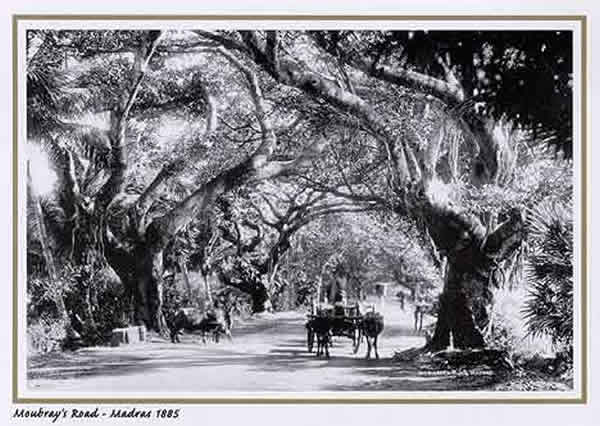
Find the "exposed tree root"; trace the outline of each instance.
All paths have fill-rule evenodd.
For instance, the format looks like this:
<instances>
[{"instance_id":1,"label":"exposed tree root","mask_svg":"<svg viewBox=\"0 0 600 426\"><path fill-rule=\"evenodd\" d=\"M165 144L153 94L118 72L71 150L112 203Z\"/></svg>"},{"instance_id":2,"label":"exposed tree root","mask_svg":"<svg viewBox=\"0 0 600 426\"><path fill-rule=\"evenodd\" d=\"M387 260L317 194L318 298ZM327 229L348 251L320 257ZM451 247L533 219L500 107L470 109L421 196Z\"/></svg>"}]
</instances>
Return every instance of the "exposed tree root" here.
<instances>
[{"instance_id":1,"label":"exposed tree root","mask_svg":"<svg viewBox=\"0 0 600 426\"><path fill-rule=\"evenodd\" d=\"M512 371L514 367L506 352L492 349L471 349L463 350L447 349L435 352L431 352L425 347L420 348L413 348L400 352L395 353L393 360L396 362L415 362L429 364L440 369L474 369L483 366L487 366L496 372L503 372Z\"/></svg>"}]
</instances>

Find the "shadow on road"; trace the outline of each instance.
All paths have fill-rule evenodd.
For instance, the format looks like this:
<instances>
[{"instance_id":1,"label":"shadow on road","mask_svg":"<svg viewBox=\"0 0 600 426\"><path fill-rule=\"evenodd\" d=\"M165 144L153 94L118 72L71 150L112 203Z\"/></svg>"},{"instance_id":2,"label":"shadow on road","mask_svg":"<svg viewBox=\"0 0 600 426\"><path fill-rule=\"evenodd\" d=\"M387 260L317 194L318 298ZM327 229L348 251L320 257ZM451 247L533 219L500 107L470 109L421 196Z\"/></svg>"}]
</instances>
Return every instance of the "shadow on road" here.
<instances>
[{"instance_id":1,"label":"shadow on road","mask_svg":"<svg viewBox=\"0 0 600 426\"><path fill-rule=\"evenodd\" d=\"M352 355L349 341L342 343L340 339L331 350L332 354L330 359L316 357L314 353L308 353L303 339L294 338L285 340L264 353L252 354L237 351L235 344L206 345L186 343L177 346L168 344L154 344L134 353L111 353L110 348L99 351L81 351L46 360L38 365L35 360L31 360L28 377L32 380L39 379L63 380L99 376L125 376L137 374L150 374L153 370L169 368L175 374L185 374L185 369L231 366L242 366L251 371L266 373L314 371L322 371L327 374L336 369L344 369L343 375L347 377L356 376L350 383L330 383L320 390L334 391L395 390L474 390L488 386L494 382L493 376L480 375L463 377L438 371L434 372L424 371L409 363L403 364L394 363L391 359L367 360L361 355Z\"/></svg>"},{"instance_id":2,"label":"shadow on road","mask_svg":"<svg viewBox=\"0 0 600 426\"><path fill-rule=\"evenodd\" d=\"M307 351L304 325L306 317L301 313L286 313L273 318L264 318L235 325L233 342L200 344L197 336L187 335L182 337L182 343L175 345L159 339L153 343L136 346L113 348L88 348L75 352L29 357L28 362L28 379L35 387L42 381L52 388L52 382L63 383L72 380L72 388L78 388L79 379L113 377L120 382L136 383L138 378L156 373L173 377L173 386L178 386L178 378L195 380L199 387L221 385L220 373L232 376L231 385L239 385L238 376L248 374L250 390L261 391L276 388L286 390L345 391L384 390L473 390L489 386L494 380L493 376L483 374L462 376L456 372L430 371L412 363L397 363L388 358L365 360L366 346L363 342L358 354L352 354L350 338L334 337L330 359L320 358ZM380 340L380 353L389 355L392 349L423 345L423 338L414 332L407 317L402 321L388 323ZM209 383L202 379L209 377L214 380ZM84 386L93 387L93 381Z\"/></svg>"}]
</instances>

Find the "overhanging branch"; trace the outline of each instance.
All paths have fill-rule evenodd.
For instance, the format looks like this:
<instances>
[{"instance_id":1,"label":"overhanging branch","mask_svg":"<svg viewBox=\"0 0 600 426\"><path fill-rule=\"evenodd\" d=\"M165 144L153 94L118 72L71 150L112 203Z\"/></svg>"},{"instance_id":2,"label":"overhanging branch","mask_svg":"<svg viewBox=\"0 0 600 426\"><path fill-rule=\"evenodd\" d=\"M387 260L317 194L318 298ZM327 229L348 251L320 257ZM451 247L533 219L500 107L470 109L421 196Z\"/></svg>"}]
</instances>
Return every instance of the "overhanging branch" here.
<instances>
[{"instance_id":1,"label":"overhanging branch","mask_svg":"<svg viewBox=\"0 0 600 426\"><path fill-rule=\"evenodd\" d=\"M140 48L136 53L130 79L132 83L130 88L124 92L116 107L111 113L110 145L111 149L110 176L101 189L97 198L96 208L100 213L104 212L109 203L113 200L114 196L120 192L124 183L127 164L125 148L125 134L129 112L132 106L135 101L149 62L156 50L157 45L160 41L161 31L148 31Z\"/></svg>"},{"instance_id":2,"label":"overhanging branch","mask_svg":"<svg viewBox=\"0 0 600 426\"><path fill-rule=\"evenodd\" d=\"M136 203L136 207L139 218L139 231L143 232L146 226L145 219L148 210L159 194L163 184L170 178L176 175L184 170L186 165L195 161L203 150L196 150L196 154L191 156L184 156L165 164L150 184L138 199ZM207 107L208 112L207 114L205 131L199 139L200 141L205 142L207 149L212 145L205 141L209 141L216 129L218 119L217 112L217 104L215 99L209 94L206 81L198 74L194 77L194 81L200 90L201 95Z\"/></svg>"}]
</instances>

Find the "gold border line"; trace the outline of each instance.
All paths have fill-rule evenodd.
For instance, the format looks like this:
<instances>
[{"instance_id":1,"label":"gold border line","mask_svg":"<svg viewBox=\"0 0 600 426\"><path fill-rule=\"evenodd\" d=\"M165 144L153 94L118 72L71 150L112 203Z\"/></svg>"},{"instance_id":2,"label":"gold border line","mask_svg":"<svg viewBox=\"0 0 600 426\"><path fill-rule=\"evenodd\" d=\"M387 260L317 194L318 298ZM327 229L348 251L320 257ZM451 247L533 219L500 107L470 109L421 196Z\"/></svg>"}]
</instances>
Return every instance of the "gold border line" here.
<instances>
[{"instance_id":1,"label":"gold border line","mask_svg":"<svg viewBox=\"0 0 600 426\"><path fill-rule=\"evenodd\" d=\"M12 264L13 270L12 303L13 316L12 331L13 348L12 355L12 384L13 402L17 402L18 398L18 322L18 254L19 250L18 243L18 191L19 187L18 158L18 16L12 15L12 42L13 46L12 59L13 63L12 72L12 82L13 100L12 104L13 112L13 150L12 154L13 168L12 196L13 208L13 219Z\"/></svg>"},{"instance_id":2,"label":"gold border line","mask_svg":"<svg viewBox=\"0 0 600 426\"><path fill-rule=\"evenodd\" d=\"M582 393L581 402L586 404L588 399L588 319L587 317L589 304L588 295L588 273L587 269L588 263L587 231L588 203L588 189L587 185L588 181L588 130L587 113L588 99L587 95L588 83L588 68L587 47L588 43L587 16L580 17L581 33L581 77L580 81L581 91L581 183L582 200L581 221L581 260L582 264L581 279L581 308L582 312L581 319L581 366L582 372L581 379Z\"/></svg>"},{"instance_id":3,"label":"gold border line","mask_svg":"<svg viewBox=\"0 0 600 426\"><path fill-rule=\"evenodd\" d=\"M503 405L507 404L520 405L538 404L549 405L577 405L582 403L581 398L524 398L518 399L500 398L455 398L451 397L441 398L431 398L427 397L417 398L384 397L380 398L372 397L339 397L301 397L297 398L277 397L209 397L159 398L150 397L146 398L141 397L125 398L95 398L91 397L77 398L20 398L12 402L23 404L135 404L145 405L164 404L182 405L205 404L264 404L283 405L298 404L307 405L347 404L366 405L383 404L387 405L394 404L450 405L463 405L467 404L482 405Z\"/></svg>"},{"instance_id":4,"label":"gold border line","mask_svg":"<svg viewBox=\"0 0 600 426\"><path fill-rule=\"evenodd\" d=\"M358 15L322 15L300 14L278 15L229 14L215 15L165 15L43 14L12 14L13 104L13 191L12 195L13 207L13 267L12 306L13 312L12 347L12 401L16 404L55 404L59 403L66 404L426 404L570 404L586 404L588 400L588 258L587 236L588 200L588 128L587 112L588 66L588 31L586 15L391 15L372 14ZM152 21L212 21L221 20L302 21L516 21L572 21L580 23L581 31L581 193L582 200L581 221L581 259L582 263L581 278L581 397L523 398L467 398L389 397L375 398L372 393L367 397L301 397L297 398L277 397L249 397L217 398L211 397L179 398L21 398L18 394L18 292L18 178L18 23L23 20L43 20Z\"/></svg>"},{"instance_id":5,"label":"gold border line","mask_svg":"<svg viewBox=\"0 0 600 426\"><path fill-rule=\"evenodd\" d=\"M15 14L16 20L101 20L114 21L118 20L137 21L150 21L154 20L161 21L188 20L240 20L285 21L341 21L345 20L352 21L363 21L367 20L386 21L412 20L417 21L437 21L446 20L469 21L501 21L505 20L518 21L557 21L572 20L581 21L585 20L586 15L434 15L396 15L366 14L360 15L350 14L346 15L330 14L315 15L311 14L287 14L279 15L273 14L269 15L251 14L234 14L180 15L176 14L170 15L135 14L128 15L90 14Z\"/></svg>"}]
</instances>

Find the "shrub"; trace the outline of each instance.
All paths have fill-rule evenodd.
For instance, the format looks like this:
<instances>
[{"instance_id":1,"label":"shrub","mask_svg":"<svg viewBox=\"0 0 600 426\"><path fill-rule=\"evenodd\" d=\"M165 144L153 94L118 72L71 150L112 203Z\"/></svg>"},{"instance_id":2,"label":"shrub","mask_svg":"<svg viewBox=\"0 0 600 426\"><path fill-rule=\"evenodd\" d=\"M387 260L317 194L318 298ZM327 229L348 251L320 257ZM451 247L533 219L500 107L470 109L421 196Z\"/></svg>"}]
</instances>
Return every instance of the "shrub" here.
<instances>
[{"instance_id":1,"label":"shrub","mask_svg":"<svg viewBox=\"0 0 600 426\"><path fill-rule=\"evenodd\" d=\"M127 323L127 314L129 310L129 301L125 295L125 292L120 280L110 267L95 268L90 265L74 266L66 264L62 274L72 282L66 295L66 302L67 308L78 320L79 324L72 324L81 335L84 345L92 345L102 343L109 339L114 328L124 327Z\"/></svg>"},{"instance_id":2,"label":"shrub","mask_svg":"<svg viewBox=\"0 0 600 426\"><path fill-rule=\"evenodd\" d=\"M28 280L27 291L27 317L29 321L34 321L45 315L47 319L50 317L60 317L60 313L57 306L57 299L65 297L68 293L72 291L72 282L67 276L61 275L55 281L51 281L48 277L42 276L33 276Z\"/></svg>"},{"instance_id":3,"label":"shrub","mask_svg":"<svg viewBox=\"0 0 600 426\"><path fill-rule=\"evenodd\" d=\"M43 334L45 329L49 334L48 340L66 338L65 321L59 307L62 299L72 326L81 338L80 344L89 345L101 343L110 337L112 329L124 326L127 322L126 314L130 304L125 296L123 287L111 268L94 269L89 266L74 267L67 264L58 271L58 276L53 280L46 276L29 277L27 291L28 299L27 308L28 330L32 344L36 345L40 341L40 348L47 347L56 349L57 345L43 342L43 338L34 335L38 333ZM62 333L57 332L62 327Z\"/></svg>"},{"instance_id":4,"label":"shrub","mask_svg":"<svg viewBox=\"0 0 600 426\"><path fill-rule=\"evenodd\" d=\"M62 349L63 341L64 343L66 337L65 324L61 319L49 317L48 315L44 315L27 325L28 347L28 351L31 353L46 353Z\"/></svg>"}]
</instances>

